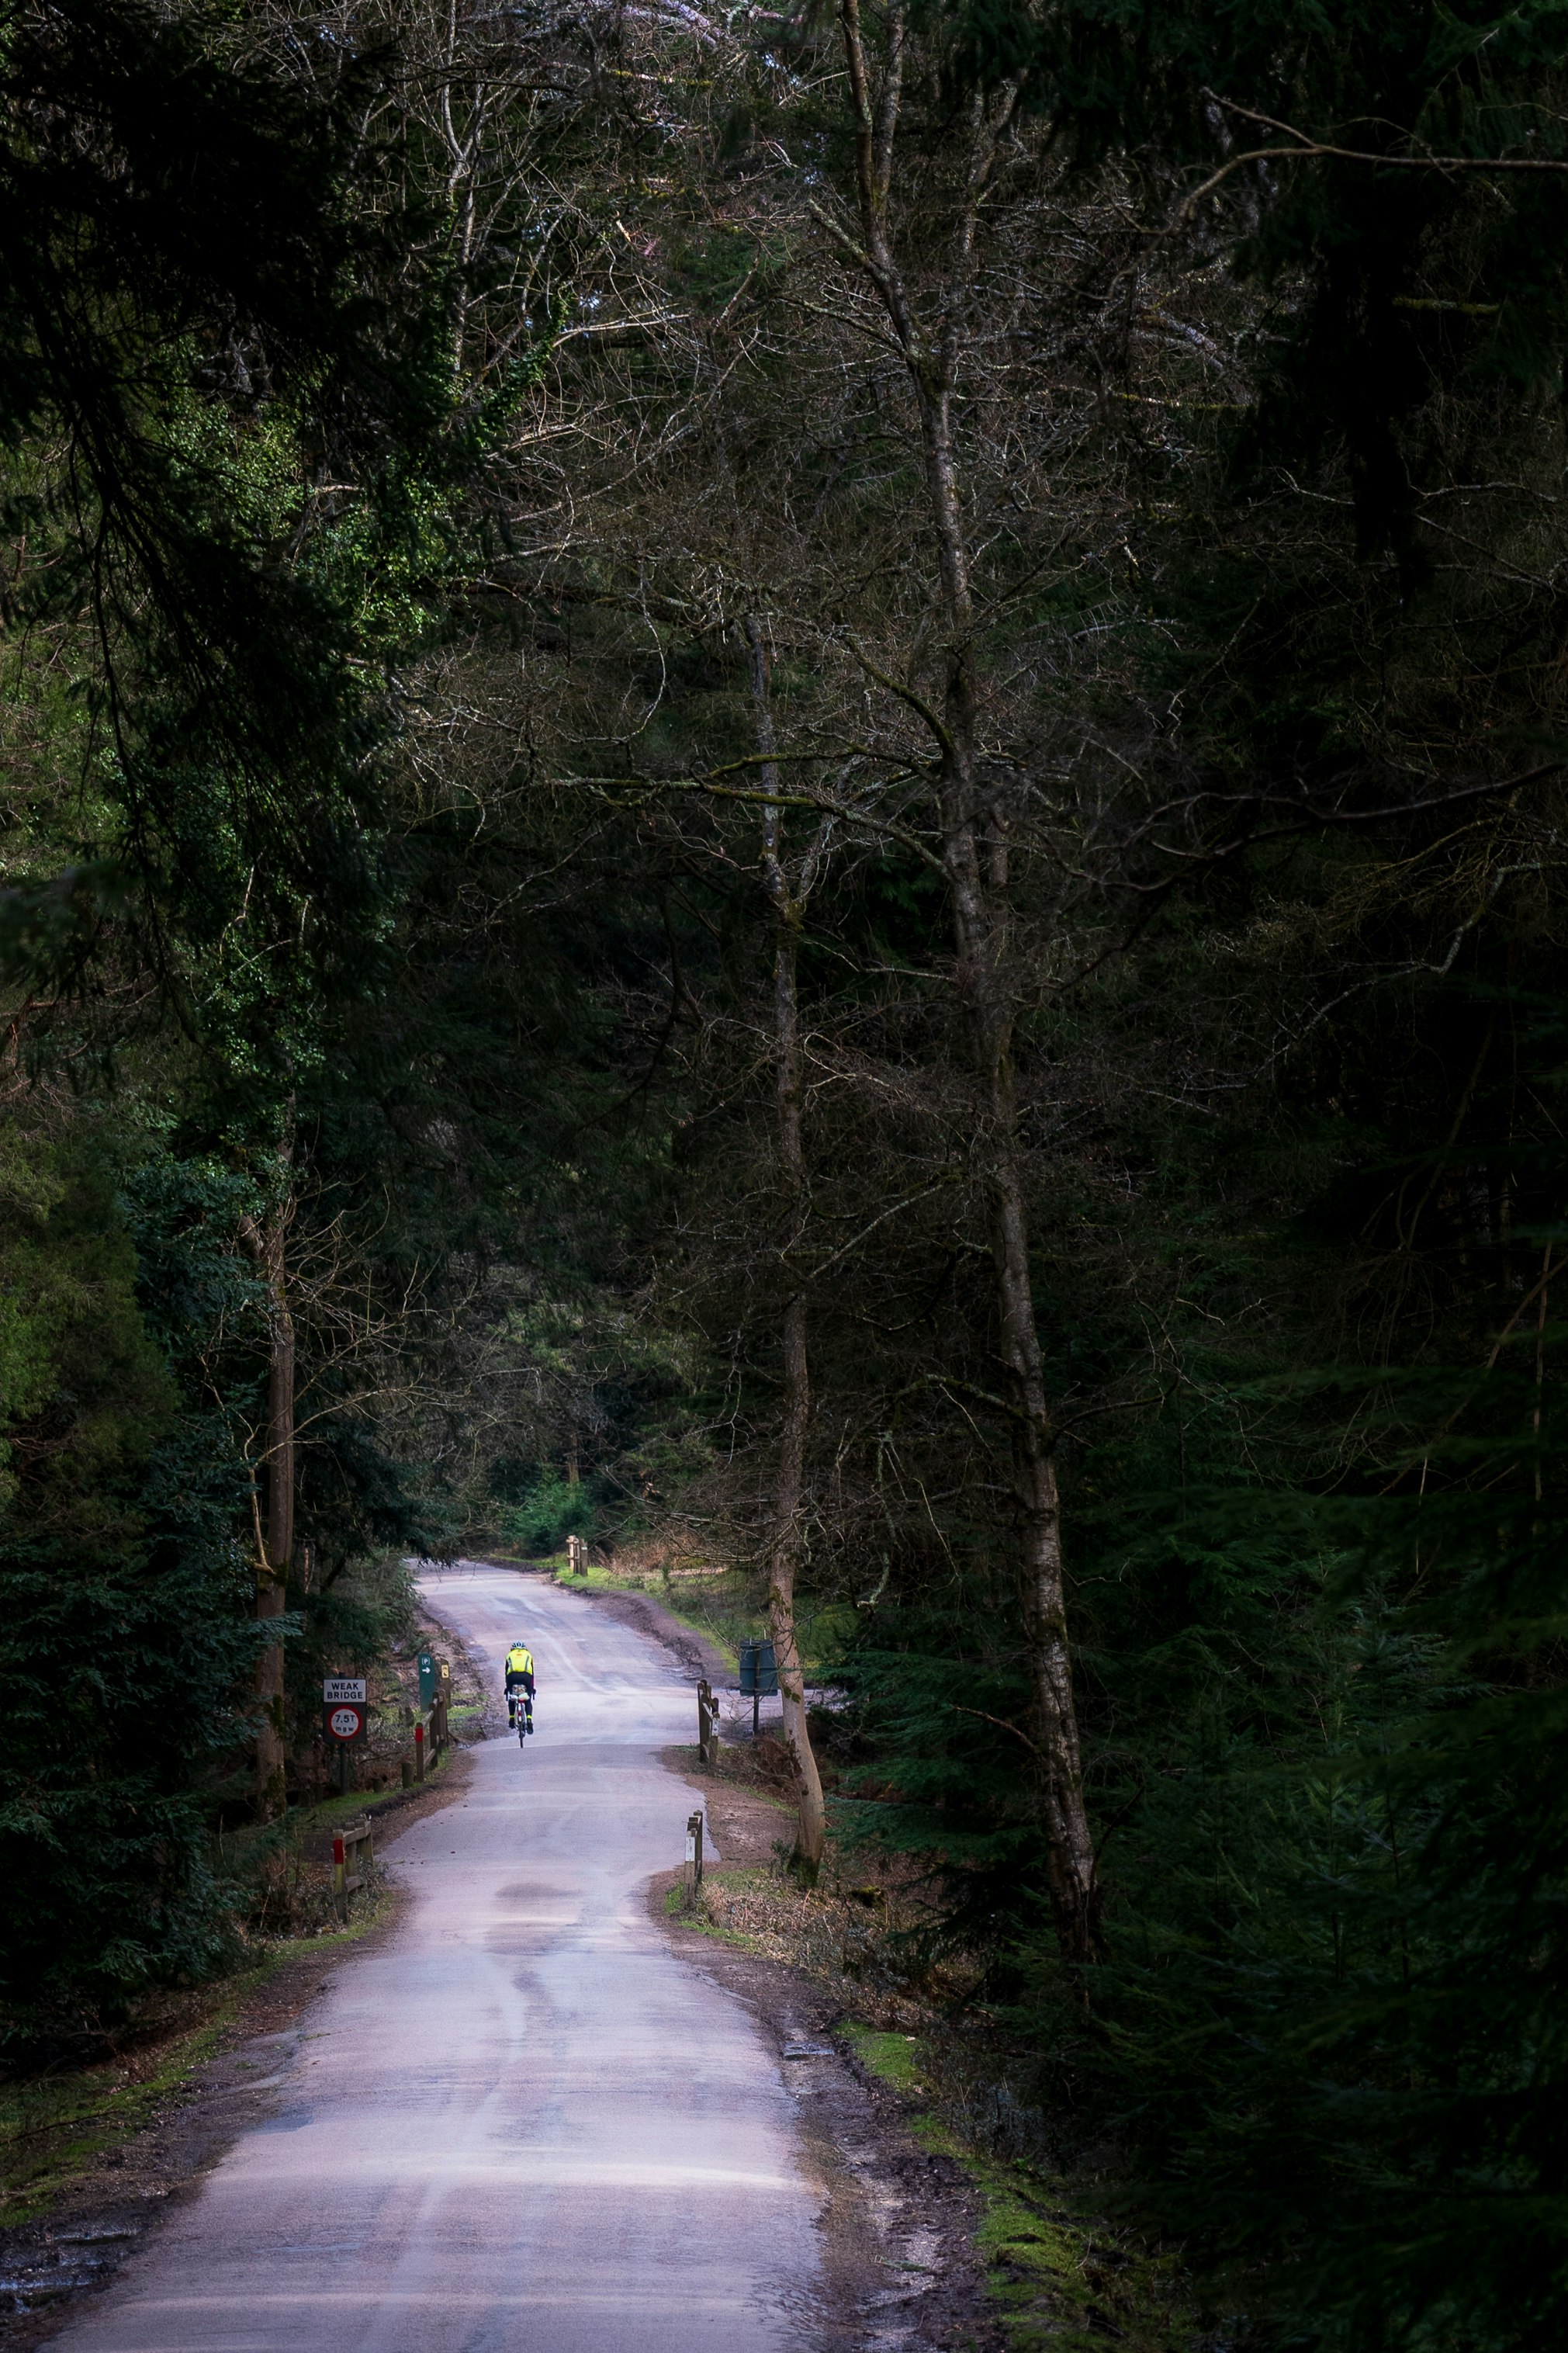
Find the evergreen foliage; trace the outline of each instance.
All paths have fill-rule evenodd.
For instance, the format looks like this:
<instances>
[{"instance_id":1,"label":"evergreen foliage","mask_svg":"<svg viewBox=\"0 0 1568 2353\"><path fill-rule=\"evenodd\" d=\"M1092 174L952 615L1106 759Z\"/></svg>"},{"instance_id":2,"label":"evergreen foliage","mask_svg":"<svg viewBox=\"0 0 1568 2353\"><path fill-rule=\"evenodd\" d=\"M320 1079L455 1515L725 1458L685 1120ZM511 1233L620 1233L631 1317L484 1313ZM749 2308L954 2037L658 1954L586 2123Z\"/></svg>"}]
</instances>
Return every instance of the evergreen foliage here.
<instances>
[{"instance_id":1,"label":"evergreen foliage","mask_svg":"<svg viewBox=\"0 0 1568 2353\"><path fill-rule=\"evenodd\" d=\"M227 1891L216 1884L204 1781L243 1729L235 1687L255 1648L244 1614L248 1564L237 1535L248 1482L227 1419L173 1377L142 1301L136 1241L100 1150L74 1136L57 1145L39 1140L9 1170L4 1282L7 1301L6 1512L0 1630L12 1726L0 1833L10 1904L0 1980L5 2037L21 2042L91 2031L152 1983L208 1975L234 1948ZM222 1308L237 1306L232 1280L217 1300L197 1229L189 1247L174 1221L158 1219L159 1202L142 1199L133 1216L165 1282L165 1311L206 1293L201 1324L179 1318L184 1345L210 1338Z\"/></svg>"}]
</instances>

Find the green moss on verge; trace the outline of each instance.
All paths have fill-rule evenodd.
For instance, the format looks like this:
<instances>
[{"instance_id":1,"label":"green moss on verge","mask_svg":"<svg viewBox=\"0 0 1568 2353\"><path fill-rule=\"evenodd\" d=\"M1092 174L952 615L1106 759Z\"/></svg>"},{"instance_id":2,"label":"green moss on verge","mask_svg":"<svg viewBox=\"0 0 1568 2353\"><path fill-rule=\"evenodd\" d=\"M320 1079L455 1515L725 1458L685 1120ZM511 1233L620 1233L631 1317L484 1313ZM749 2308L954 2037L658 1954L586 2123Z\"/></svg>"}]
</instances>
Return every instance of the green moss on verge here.
<instances>
[{"instance_id":1,"label":"green moss on verge","mask_svg":"<svg viewBox=\"0 0 1568 2353\"><path fill-rule=\"evenodd\" d=\"M1173 2257L1154 2252L1097 2212L1083 2183L991 2158L962 2139L931 2109L911 2118L911 2129L923 2147L954 2159L969 2174L980 2194L984 2214L975 2239L1011 2353L1101 2353L1108 2341L1119 2340L1132 2353L1191 2353L1197 2327ZM922 2081L922 2046L919 2039L850 2023L841 2031L868 2071L912 2101L935 2098Z\"/></svg>"},{"instance_id":2,"label":"green moss on verge","mask_svg":"<svg viewBox=\"0 0 1568 2353\"><path fill-rule=\"evenodd\" d=\"M903 2094L918 2094L925 2089L919 2072L920 2045L918 2038L901 2033L883 2031L857 2024L846 2024L841 2031L868 2071Z\"/></svg>"},{"instance_id":3,"label":"green moss on verge","mask_svg":"<svg viewBox=\"0 0 1568 2353\"><path fill-rule=\"evenodd\" d=\"M229 2002L205 2024L175 2038L153 2073L134 2080L121 2063L0 2088L0 2227L13 2227L35 2219L72 2188L93 2162L123 2144L154 2120L168 2099L212 2052L233 2007ZM261 1971L237 1982L235 1999L259 1980Z\"/></svg>"}]
</instances>

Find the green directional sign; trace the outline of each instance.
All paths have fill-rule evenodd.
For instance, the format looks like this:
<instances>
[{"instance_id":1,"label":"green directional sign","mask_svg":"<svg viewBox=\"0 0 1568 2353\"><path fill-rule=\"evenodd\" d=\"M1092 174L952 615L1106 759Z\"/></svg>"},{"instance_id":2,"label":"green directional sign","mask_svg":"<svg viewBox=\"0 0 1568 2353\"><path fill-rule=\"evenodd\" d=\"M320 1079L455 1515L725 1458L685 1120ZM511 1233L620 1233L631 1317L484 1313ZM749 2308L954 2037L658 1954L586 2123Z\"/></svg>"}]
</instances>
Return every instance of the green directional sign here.
<instances>
[{"instance_id":1,"label":"green directional sign","mask_svg":"<svg viewBox=\"0 0 1568 2353\"><path fill-rule=\"evenodd\" d=\"M739 1646L739 1686L742 1695L774 1696L779 1689L776 1672L774 1646L770 1640L742 1641Z\"/></svg>"}]
</instances>

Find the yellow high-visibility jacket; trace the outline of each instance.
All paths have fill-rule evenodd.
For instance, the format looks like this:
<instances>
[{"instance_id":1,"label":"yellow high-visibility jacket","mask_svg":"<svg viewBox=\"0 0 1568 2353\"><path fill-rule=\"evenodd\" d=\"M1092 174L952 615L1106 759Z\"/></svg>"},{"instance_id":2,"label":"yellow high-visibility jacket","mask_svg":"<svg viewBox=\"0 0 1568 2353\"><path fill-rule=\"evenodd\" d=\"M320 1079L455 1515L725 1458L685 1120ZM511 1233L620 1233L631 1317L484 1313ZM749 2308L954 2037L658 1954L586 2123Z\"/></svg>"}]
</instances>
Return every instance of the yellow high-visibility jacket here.
<instances>
[{"instance_id":1,"label":"yellow high-visibility jacket","mask_svg":"<svg viewBox=\"0 0 1568 2353\"><path fill-rule=\"evenodd\" d=\"M511 1687L514 1680L521 1682L531 1697L534 1689L535 1672L533 1655L523 1644L516 1644L510 1649L506 1656L505 1672L508 1688Z\"/></svg>"}]
</instances>

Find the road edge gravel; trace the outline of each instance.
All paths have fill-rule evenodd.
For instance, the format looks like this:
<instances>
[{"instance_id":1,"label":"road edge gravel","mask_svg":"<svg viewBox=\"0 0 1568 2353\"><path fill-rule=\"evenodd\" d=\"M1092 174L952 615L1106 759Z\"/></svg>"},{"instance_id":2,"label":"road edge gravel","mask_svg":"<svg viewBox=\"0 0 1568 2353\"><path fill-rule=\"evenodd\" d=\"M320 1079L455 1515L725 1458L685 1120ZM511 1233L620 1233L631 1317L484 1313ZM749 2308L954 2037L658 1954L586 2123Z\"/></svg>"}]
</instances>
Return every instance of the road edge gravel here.
<instances>
[{"instance_id":1,"label":"road edge gravel","mask_svg":"<svg viewBox=\"0 0 1568 2353\"><path fill-rule=\"evenodd\" d=\"M1007 2343L987 2290L984 2262L974 2242L984 2215L981 2192L958 2161L922 2147L910 2127L919 2109L864 2067L843 2032L850 2015L829 1989L792 1966L748 1953L669 1910L669 1899L684 1877L679 1869L656 1873L648 1883L648 1910L678 1957L712 1978L751 2010L773 2052L794 2102L805 2171L820 2196L824 2290L812 2353L1005 2353Z\"/></svg>"}]
</instances>

